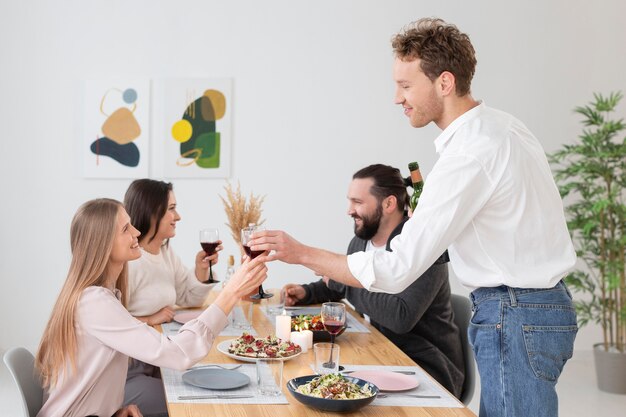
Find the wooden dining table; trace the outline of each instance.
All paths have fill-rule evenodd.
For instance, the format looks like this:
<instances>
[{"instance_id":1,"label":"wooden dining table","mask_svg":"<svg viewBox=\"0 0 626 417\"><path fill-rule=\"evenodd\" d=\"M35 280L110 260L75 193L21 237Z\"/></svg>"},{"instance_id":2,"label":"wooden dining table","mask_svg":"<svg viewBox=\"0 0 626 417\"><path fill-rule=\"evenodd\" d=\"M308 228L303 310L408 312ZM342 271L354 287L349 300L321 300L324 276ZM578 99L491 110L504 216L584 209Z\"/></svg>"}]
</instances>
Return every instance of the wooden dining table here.
<instances>
[{"instance_id":1,"label":"wooden dining table","mask_svg":"<svg viewBox=\"0 0 626 417\"><path fill-rule=\"evenodd\" d=\"M288 417L327 416L332 413L317 410L302 404L291 395L286 387L286 382L295 377L313 374L310 366L314 359L312 349L284 363L282 387L289 404L229 404L168 402L169 417L231 416ZM349 365L379 365L416 366L414 362L388 339L353 310L348 307L349 312L369 329L371 333L362 333L344 332L335 342L340 345L340 363L349 370ZM468 408L451 408L392 406L379 406L370 405L350 414L355 416L398 417L413 417L426 416L430 417L477 416ZM264 300L254 304L253 310L252 325L260 337L275 333L274 325L262 310L268 301ZM233 364L242 363L223 354L216 349L217 344L233 337L219 336L208 354L202 362L214 364ZM212 298L210 294L208 301Z\"/></svg>"}]
</instances>

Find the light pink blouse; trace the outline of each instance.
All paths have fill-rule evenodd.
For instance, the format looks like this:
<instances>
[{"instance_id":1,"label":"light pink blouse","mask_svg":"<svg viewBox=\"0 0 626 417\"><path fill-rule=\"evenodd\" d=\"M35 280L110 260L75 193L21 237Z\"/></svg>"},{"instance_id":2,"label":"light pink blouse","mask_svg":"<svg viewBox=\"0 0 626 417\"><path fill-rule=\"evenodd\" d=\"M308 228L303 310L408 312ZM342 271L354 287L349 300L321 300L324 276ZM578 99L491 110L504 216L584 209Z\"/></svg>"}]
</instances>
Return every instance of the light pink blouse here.
<instances>
[{"instance_id":1,"label":"light pink blouse","mask_svg":"<svg viewBox=\"0 0 626 417\"><path fill-rule=\"evenodd\" d=\"M177 335L168 337L135 318L124 308L119 299L120 295L102 287L89 287L83 291L77 307L76 320L77 351L76 372L72 372L69 364L54 387L45 390L43 407L36 417L68 416L112 416L122 405L129 356L153 365L183 370L187 369L207 355L216 336L227 325L227 318L219 307L212 305L197 318L185 324Z\"/></svg>"}]
</instances>

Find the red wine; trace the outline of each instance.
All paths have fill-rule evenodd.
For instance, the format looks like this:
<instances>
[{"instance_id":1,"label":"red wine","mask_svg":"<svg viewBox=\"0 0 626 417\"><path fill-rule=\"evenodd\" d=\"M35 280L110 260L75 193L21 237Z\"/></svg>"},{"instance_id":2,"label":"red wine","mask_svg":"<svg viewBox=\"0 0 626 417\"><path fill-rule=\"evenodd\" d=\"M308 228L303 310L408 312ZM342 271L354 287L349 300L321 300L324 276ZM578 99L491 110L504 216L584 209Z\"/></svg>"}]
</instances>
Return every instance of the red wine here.
<instances>
[{"instance_id":1,"label":"red wine","mask_svg":"<svg viewBox=\"0 0 626 417\"><path fill-rule=\"evenodd\" d=\"M201 245L203 249L207 254L209 256L215 253L217 247L219 243L217 242L201 242Z\"/></svg>"},{"instance_id":2,"label":"red wine","mask_svg":"<svg viewBox=\"0 0 626 417\"><path fill-rule=\"evenodd\" d=\"M330 320L332 321L324 321L323 323L324 327L329 334L335 335L337 334L343 329L344 325L342 322L338 321L334 321Z\"/></svg>"},{"instance_id":3,"label":"red wine","mask_svg":"<svg viewBox=\"0 0 626 417\"><path fill-rule=\"evenodd\" d=\"M246 254L252 259L253 259L262 254L263 253L262 249L261 251L252 251L249 246L244 245L243 247Z\"/></svg>"}]
</instances>

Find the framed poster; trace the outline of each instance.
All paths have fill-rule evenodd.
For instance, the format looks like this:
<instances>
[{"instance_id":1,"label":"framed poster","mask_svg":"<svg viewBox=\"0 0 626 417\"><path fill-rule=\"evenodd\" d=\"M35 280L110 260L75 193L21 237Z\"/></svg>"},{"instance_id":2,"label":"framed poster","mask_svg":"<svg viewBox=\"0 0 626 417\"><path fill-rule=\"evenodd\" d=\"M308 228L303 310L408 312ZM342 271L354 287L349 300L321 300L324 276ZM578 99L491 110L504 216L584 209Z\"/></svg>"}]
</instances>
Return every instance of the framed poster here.
<instances>
[{"instance_id":1,"label":"framed poster","mask_svg":"<svg viewBox=\"0 0 626 417\"><path fill-rule=\"evenodd\" d=\"M149 146L150 128L149 124L150 88L149 80L129 80L90 80L85 82L83 110L84 117L82 137L79 142L83 161L83 175L88 178L138 178L147 177L149 172Z\"/></svg>"},{"instance_id":2,"label":"framed poster","mask_svg":"<svg viewBox=\"0 0 626 417\"><path fill-rule=\"evenodd\" d=\"M230 78L183 79L166 79L161 81L158 89L161 93L163 120L163 144L164 176L170 178L226 178L230 176L231 145L232 83Z\"/></svg>"}]
</instances>

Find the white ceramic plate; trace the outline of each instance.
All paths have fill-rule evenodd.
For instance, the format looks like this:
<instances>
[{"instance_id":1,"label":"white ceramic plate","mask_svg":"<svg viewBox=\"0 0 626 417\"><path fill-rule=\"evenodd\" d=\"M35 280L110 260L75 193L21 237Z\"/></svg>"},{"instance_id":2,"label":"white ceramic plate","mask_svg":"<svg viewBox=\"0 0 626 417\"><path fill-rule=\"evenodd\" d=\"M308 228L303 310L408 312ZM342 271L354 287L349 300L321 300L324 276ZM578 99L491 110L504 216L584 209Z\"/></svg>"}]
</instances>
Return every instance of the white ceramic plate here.
<instances>
[{"instance_id":1,"label":"white ceramic plate","mask_svg":"<svg viewBox=\"0 0 626 417\"><path fill-rule=\"evenodd\" d=\"M217 345L217 350L227 356L234 359L246 362L256 363L257 358L236 355L228 351L229 346L237 339L229 339L231 340L226 340L222 342ZM300 355L303 352L301 351L294 355L284 358L275 358L282 360L290 360Z\"/></svg>"}]
</instances>

